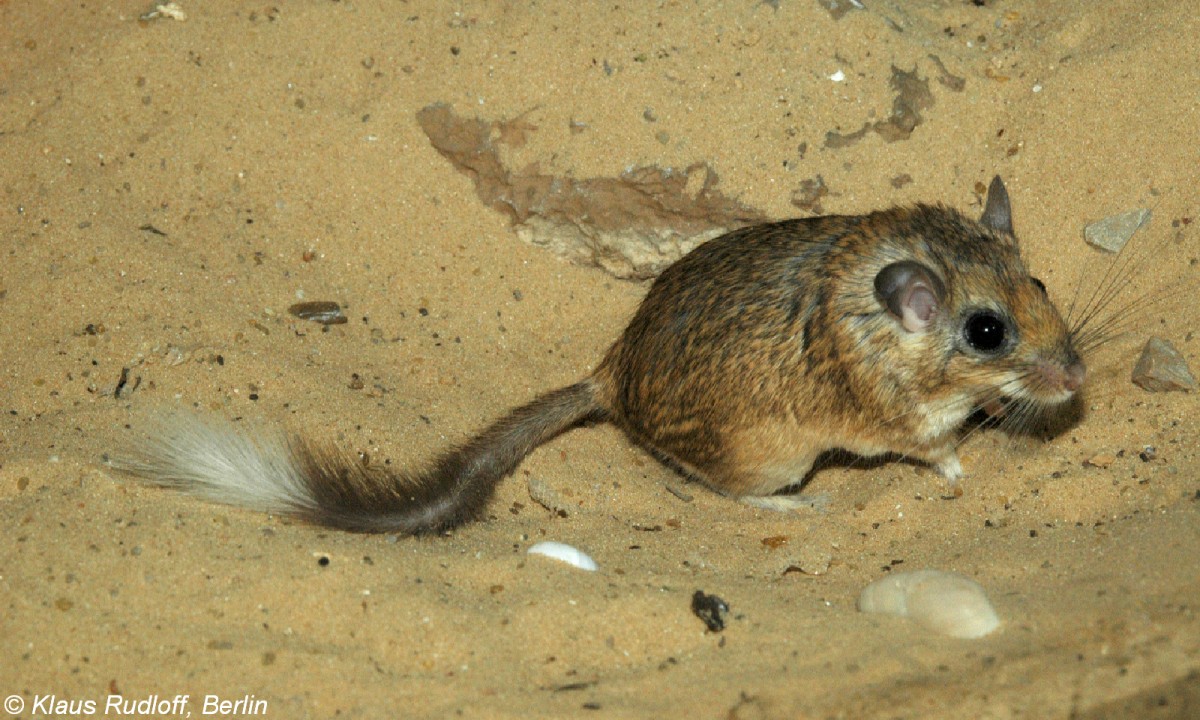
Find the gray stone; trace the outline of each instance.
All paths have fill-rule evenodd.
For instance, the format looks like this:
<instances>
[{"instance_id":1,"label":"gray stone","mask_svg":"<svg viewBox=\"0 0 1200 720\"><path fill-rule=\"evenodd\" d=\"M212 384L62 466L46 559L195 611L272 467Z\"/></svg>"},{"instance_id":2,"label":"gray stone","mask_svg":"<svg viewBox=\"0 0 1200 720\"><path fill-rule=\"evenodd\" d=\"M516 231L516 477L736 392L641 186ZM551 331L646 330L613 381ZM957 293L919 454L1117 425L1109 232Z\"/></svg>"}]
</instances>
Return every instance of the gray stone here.
<instances>
[{"instance_id":1,"label":"gray stone","mask_svg":"<svg viewBox=\"0 0 1200 720\"><path fill-rule=\"evenodd\" d=\"M1150 221L1152 214L1150 209L1140 208L1103 219L1085 226L1084 234L1086 242L1103 250L1114 253L1120 252L1135 232L1145 225Z\"/></svg>"},{"instance_id":2,"label":"gray stone","mask_svg":"<svg viewBox=\"0 0 1200 720\"><path fill-rule=\"evenodd\" d=\"M1150 392L1183 391L1194 391L1197 386L1196 381L1191 373L1185 360L1169 341L1153 336L1147 342L1140 357L1133 370L1131 382Z\"/></svg>"}]
</instances>

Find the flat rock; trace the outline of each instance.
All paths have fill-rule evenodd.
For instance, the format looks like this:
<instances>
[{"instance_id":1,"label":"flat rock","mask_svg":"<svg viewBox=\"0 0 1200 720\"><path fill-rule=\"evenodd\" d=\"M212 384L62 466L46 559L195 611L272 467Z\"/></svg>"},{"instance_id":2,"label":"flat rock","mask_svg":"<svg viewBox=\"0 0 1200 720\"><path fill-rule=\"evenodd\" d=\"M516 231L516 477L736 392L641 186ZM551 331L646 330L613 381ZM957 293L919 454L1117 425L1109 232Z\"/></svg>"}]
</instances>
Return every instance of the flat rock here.
<instances>
[{"instance_id":1,"label":"flat rock","mask_svg":"<svg viewBox=\"0 0 1200 720\"><path fill-rule=\"evenodd\" d=\"M649 279L698 245L733 229L767 220L763 213L717 191L719 177L707 163L695 163L683 170L653 166L634 167L617 177L576 178L539 173L536 168L517 170L505 166L497 145L517 146L537 128L520 119L489 121L458 116L445 104L433 104L417 112L417 120L435 149L474 182L477 194L485 204L509 216L519 238L579 264L597 266L622 279Z\"/></svg>"},{"instance_id":2,"label":"flat rock","mask_svg":"<svg viewBox=\"0 0 1200 720\"><path fill-rule=\"evenodd\" d=\"M1140 208L1111 216L1085 226L1084 234L1086 242L1093 246L1112 253L1119 253L1135 232L1150 221L1152 214L1150 209Z\"/></svg>"}]
</instances>

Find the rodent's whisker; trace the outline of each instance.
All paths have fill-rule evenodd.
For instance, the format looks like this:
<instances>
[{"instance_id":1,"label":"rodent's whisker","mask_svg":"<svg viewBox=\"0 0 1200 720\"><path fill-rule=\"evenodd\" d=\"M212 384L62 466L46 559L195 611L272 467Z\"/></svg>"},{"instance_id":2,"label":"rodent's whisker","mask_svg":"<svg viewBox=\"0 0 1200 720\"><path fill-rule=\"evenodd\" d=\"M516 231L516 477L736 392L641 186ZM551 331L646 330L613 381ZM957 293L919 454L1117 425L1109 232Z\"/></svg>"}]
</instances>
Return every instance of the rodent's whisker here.
<instances>
[{"instance_id":1,"label":"rodent's whisker","mask_svg":"<svg viewBox=\"0 0 1200 720\"><path fill-rule=\"evenodd\" d=\"M1101 311L1106 310L1108 303L1093 312L1087 321L1069 331L1080 353L1089 353L1122 335L1147 311L1159 304L1167 297L1167 292L1174 284L1166 288L1153 292L1140 293L1128 301L1110 310L1101 316ZM1095 324L1086 324L1095 320Z\"/></svg>"},{"instance_id":2,"label":"rodent's whisker","mask_svg":"<svg viewBox=\"0 0 1200 720\"><path fill-rule=\"evenodd\" d=\"M1118 294L1127 287L1131 278L1136 275L1136 270L1144 265L1151 249L1143 243L1127 243L1107 265L1099 282L1093 287L1091 295L1083 307L1083 313L1085 317L1096 312L1098 307L1102 309ZM1070 326L1075 306L1074 301L1066 316L1067 321ZM1081 282L1076 288L1077 293L1082 284Z\"/></svg>"},{"instance_id":3,"label":"rodent's whisker","mask_svg":"<svg viewBox=\"0 0 1200 720\"><path fill-rule=\"evenodd\" d=\"M1080 353L1089 353L1125 333L1139 317L1169 296L1170 291L1182 282L1181 277L1156 290L1139 293L1127 301L1114 306L1122 294L1131 287L1133 278L1139 276L1152 258L1159 256L1168 243L1169 237L1165 236L1155 243L1128 243L1108 266L1078 318L1073 319L1073 312L1069 311L1066 316L1070 334Z\"/></svg>"}]
</instances>

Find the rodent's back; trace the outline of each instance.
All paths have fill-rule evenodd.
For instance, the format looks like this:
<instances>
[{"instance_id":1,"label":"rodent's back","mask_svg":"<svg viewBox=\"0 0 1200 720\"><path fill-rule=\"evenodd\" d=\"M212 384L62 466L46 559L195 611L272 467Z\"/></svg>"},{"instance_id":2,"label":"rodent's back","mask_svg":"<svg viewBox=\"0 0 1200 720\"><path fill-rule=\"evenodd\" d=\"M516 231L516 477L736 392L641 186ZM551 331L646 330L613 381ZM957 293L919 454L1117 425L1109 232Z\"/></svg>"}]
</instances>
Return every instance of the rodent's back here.
<instances>
[{"instance_id":1,"label":"rodent's back","mask_svg":"<svg viewBox=\"0 0 1200 720\"><path fill-rule=\"evenodd\" d=\"M628 433L691 469L719 462L727 453L727 431L752 417L790 413L790 394L783 389L804 362L805 329L818 302L819 279L832 246L856 231L864 217L828 216L784 221L742 229L705 243L665 270L656 280L621 337L614 343L596 373L602 402ZM671 451L686 446L686 453Z\"/></svg>"}]
</instances>

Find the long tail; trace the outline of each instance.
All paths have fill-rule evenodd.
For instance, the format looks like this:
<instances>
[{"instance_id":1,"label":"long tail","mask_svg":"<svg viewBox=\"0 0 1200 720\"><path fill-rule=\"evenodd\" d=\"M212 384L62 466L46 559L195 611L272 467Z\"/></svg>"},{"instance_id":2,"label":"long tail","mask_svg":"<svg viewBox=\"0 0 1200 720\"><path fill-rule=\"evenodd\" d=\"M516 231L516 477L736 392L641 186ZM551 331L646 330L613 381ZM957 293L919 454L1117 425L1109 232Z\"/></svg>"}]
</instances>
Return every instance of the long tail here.
<instances>
[{"instance_id":1,"label":"long tail","mask_svg":"<svg viewBox=\"0 0 1200 720\"><path fill-rule=\"evenodd\" d=\"M347 451L285 435L282 431L245 428L192 415L170 418L145 447L138 448L131 459L117 459L109 464L119 471L156 485L175 488L214 502L294 516L321 525L362 532L432 533L450 529L477 518L493 495L496 484L513 471L529 452L562 432L585 421L603 419L606 413L597 402L594 381L587 380L543 395L498 420L466 444L446 452L422 472L411 473L366 465Z\"/></svg>"}]
</instances>

